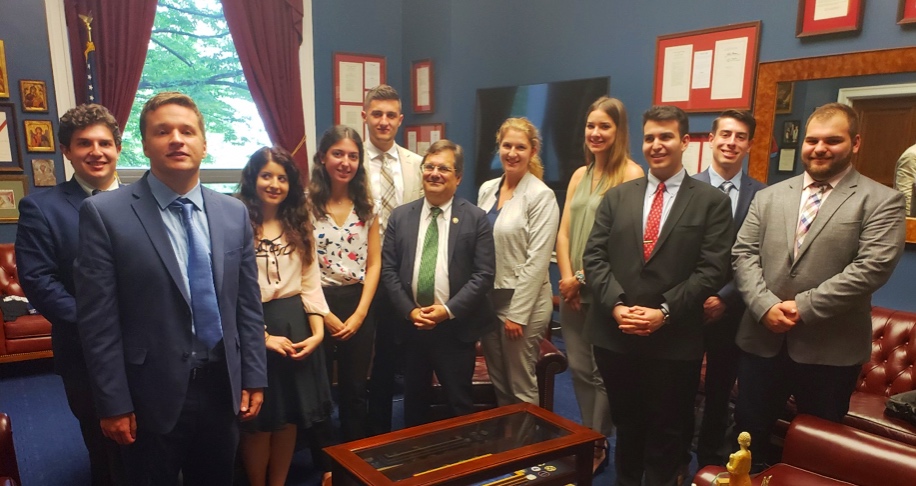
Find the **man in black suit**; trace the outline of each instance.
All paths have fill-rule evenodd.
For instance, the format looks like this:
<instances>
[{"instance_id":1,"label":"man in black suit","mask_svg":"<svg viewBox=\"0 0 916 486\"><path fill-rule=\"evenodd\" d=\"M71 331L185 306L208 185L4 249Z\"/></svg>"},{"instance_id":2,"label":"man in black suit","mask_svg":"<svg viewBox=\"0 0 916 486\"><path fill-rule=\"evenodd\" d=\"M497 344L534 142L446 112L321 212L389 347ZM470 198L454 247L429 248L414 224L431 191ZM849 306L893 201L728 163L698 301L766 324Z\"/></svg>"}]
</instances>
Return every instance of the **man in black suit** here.
<instances>
[{"instance_id":1,"label":"man in black suit","mask_svg":"<svg viewBox=\"0 0 916 486\"><path fill-rule=\"evenodd\" d=\"M744 313L745 305L732 279L722 288L708 297L704 303L704 344L706 352L705 395L704 411L698 440L697 455L699 467L725 464L733 442L726 444L730 394L736 381L739 351L735 341L738 325ZM754 136L756 122L750 111L726 110L713 123L709 138L712 150L712 162L708 169L695 175L695 179L711 184L729 196L736 230L742 224L755 194L766 186L762 183L749 177L742 169Z\"/></svg>"},{"instance_id":2,"label":"man in black suit","mask_svg":"<svg viewBox=\"0 0 916 486\"><path fill-rule=\"evenodd\" d=\"M703 351L703 301L727 282L730 244L733 234L730 200L721 191L687 176L681 158L689 143L687 114L673 106L653 106L643 116L643 151L649 166L648 176L611 188L598 206L594 226L584 252L584 265L595 300L586 320L586 334L593 342L596 362L607 387L613 421L617 426L616 468L619 486L637 486L643 483L652 486L676 485L679 466L687 448L687 424L693 418L693 400L696 394Z\"/></svg>"},{"instance_id":3,"label":"man in black suit","mask_svg":"<svg viewBox=\"0 0 916 486\"><path fill-rule=\"evenodd\" d=\"M83 200L95 192L113 190L119 187L115 171L121 148L121 134L116 120L104 106L94 104L76 106L61 117L58 132L61 151L72 164L74 175L70 180L46 190L34 192L20 202L20 215L15 246L17 266L21 284L30 304L51 322L55 371L61 376L70 409L79 422L83 439L88 451L93 485L120 484L123 474L118 446L102 434L93 402L86 365L78 335L73 266L78 244L78 209Z\"/></svg>"},{"instance_id":4,"label":"man in black suit","mask_svg":"<svg viewBox=\"0 0 916 486\"><path fill-rule=\"evenodd\" d=\"M475 343L480 336L499 324L487 297L493 285L495 270L495 252L491 226L484 212L466 200L454 196L463 171L463 155L460 147L449 140L440 140L430 147L421 165L425 197L397 208L392 212L386 229L382 263L382 280L395 309L407 331L405 351L405 421L408 427L428 422L432 391L432 374L435 373L445 392L449 415L458 416L472 411L471 387L476 354Z\"/></svg>"}]
</instances>

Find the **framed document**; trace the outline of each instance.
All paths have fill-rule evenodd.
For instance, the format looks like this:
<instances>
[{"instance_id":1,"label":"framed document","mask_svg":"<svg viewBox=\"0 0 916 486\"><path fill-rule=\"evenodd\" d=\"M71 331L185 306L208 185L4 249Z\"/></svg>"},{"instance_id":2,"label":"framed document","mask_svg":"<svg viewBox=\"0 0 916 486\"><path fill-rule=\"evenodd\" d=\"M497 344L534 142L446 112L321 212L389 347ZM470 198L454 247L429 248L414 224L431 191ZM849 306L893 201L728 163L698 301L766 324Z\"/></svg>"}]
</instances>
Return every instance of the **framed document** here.
<instances>
[{"instance_id":1,"label":"framed document","mask_svg":"<svg viewBox=\"0 0 916 486\"><path fill-rule=\"evenodd\" d=\"M365 95L368 90L386 82L386 59L382 56L363 54L333 53L334 120L334 124L343 124L349 126L362 135L364 140L368 138L366 128L361 116Z\"/></svg>"},{"instance_id":2,"label":"framed document","mask_svg":"<svg viewBox=\"0 0 916 486\"><path fill-rule=\"evenodd\" d=\"M860 31L864 10L863 4L865 0L799 0L796 33L796 38L834 33Z\"/></svg>"},{"instance_id":3,"label":"framed document","mask_svg":"<svg viewBox=\"0 0 916 486\"><path fill-rule=\"evenodd\" d=\"M688 112L713 112L729 109L750 109L752 104L754 83L758 56L760 21L756 21L695 31L658 36L656 46L654 103L678 106Z\"/></svg>"},{"instance_id":4,"label":"framed document","mask_svg":"<svg viewBox=\"0 0 916 486\"><path fill-rule=\"evenodd\" d=\"M435 142L445 137L445 127L444 123L427 124L406 126L404 130L404 146L414 153L424 156L430 145Z\"/></svg>"},{"instance_id":5,"label":"framed document","mask_svg":"<svg viewBox=\"0 0 916 486\"><path fill-rule=\"evenodd\" d=\"M22 198L27 194L28 182L25 175L0 175L0 222L7 223L14 223L18 222L19 216L19 204Z\"/></svg>"},{"instance_id":6,"label":"framed document","mask_svg":"<svg viewBox=\"0 0 916 486\"><path fill-rule=\"evenodd\" d=\"M899 0L899 3L897 19L897 24L901 25L913 23L916 23L916 0Z\"/></svg>"},{"instance_id":7,"label":"framed document","mask_svg":"<svg viewBox=\"0 0 916 486\"><path fill-rule=\"evenodd\" d=\"M18 172L22 170L22 163L16 122L14 105L10 103L0 103L0 171L7 172Z\"/></svg>"},{"instance_id":8,"label":"framed document","mask_svg":"<svg viewBox=\"0 0 916 486\"><path fill-rule=\"evenodd\" d=\"M434 113L434 107L433 65L431 60L427 59L413 62L411 71L412 104L414 113Z\"/></svg>"}]
</instances>

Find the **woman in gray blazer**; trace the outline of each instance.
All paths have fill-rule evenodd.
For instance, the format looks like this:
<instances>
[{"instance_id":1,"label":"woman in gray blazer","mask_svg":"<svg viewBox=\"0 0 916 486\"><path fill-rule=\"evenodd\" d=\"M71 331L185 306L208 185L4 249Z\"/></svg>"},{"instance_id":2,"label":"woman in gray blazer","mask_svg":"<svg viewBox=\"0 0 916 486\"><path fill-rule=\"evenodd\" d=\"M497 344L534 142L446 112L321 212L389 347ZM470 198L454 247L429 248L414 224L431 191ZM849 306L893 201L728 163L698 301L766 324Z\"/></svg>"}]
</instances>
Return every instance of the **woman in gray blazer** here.
<instances>
[{"instance_id":1,"label":"woman in gray blazer","mask_svg":"<svg viewBox=\"0 0 916 486\"><path fill-rule=\"evenodd\" d=\"M487 212L493 227L497 263L494 287L490 297L499 319L505 324L481 338L489 375L496 391L499 406L521 402L538 403L538 391L535 368L540 342L552 315L551 286L547 275L559 221L559 211L554 192L542 182L543 167L538 156L541 141L536 127L526 118L509 118L497 131L497 142L504 173L502 177L485 182L479 190L478 205Z\"/></svg>"}]
</instances>

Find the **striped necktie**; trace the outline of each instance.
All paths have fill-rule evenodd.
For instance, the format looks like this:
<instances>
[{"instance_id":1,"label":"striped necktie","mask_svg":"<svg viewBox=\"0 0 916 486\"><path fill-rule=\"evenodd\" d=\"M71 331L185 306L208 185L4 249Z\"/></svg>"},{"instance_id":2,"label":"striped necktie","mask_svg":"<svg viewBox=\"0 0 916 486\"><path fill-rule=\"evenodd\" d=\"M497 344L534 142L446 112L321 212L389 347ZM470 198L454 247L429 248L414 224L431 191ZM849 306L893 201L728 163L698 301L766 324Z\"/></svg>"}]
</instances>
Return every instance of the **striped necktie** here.
<instances>
[{"instance_id":1,"label":"striped necktie","mask_svg":"<svg viewBox=\"0 0 916 486\"><path fill-rule=\"evenodd\" d=\"M380 220L384 226L386 225L391 212L397 205L396 190L392 165L394 161L391 155L386 152L380 155L381 166L380 175L380 193L381 197Z\"/></svg>"},{"instance_id":2,"label":"striped necktie","mask_svg":"<svg viewBox=\"0 0 916 486\"><path fill-rule=\"evenodd\" d=\"M818 212L825 193L832 187L829 183L815 182L809 186L812 190L801 212L798 223L796 234L796 243L794 256L797 256L807 234Z\"/></svg>"}]
</instances>

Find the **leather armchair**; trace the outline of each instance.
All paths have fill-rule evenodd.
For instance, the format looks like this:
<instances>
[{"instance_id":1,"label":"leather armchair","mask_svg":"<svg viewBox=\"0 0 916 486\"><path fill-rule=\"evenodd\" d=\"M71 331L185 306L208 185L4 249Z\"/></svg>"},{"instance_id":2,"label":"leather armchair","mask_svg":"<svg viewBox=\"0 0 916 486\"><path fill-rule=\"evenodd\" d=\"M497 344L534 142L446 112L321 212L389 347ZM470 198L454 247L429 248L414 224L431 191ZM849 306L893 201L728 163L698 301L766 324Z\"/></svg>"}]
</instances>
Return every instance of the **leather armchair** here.
<instances>
[{"instance_id":1,"label":"leather armchair","mask_svg":"<svg viewBox=\"0 0 916 486\"><path fill-rule=\"evenodd\" d=\"M51 325L49 321L40 315L25 315L9 322L5 321L2 311L0 309L0 363L51 357L53 354L51 344ZM14 244L0 244L0 296L6 296L11 295L25 297L20 285L16 266Z\"/></svg>"},{"instance_id":2,"label":"leather armchair","mask_svg":"<svg viewBox=\"0 0 916 486\"><path fill-rule=\"evenodd\" d=\"M853 484L863 486L879 486L913 484L916 473L916 447L845 425L826 421L812 416L798 415L790 425L786 436L782 462L771 466L751 481L755 486L759 485L764 477L772 475L772 484L817 486L826 485ZM700 470L694 479L694 484L698 486L712 485L716 475L725 472L724 467L709 466Z\"/></svg>"},{"instance_id":3,"label":"leather armchair","mask_svg":"<svg viewBox=\"0 0 916 486\"><path fill-rule=\"evenodd\" d=\"M11 425L9 417L4 413L0 413L0 486L5 486L9 485L14 486L21 483L21 481L14 445Z\"/></svg>"}]
</instances>

